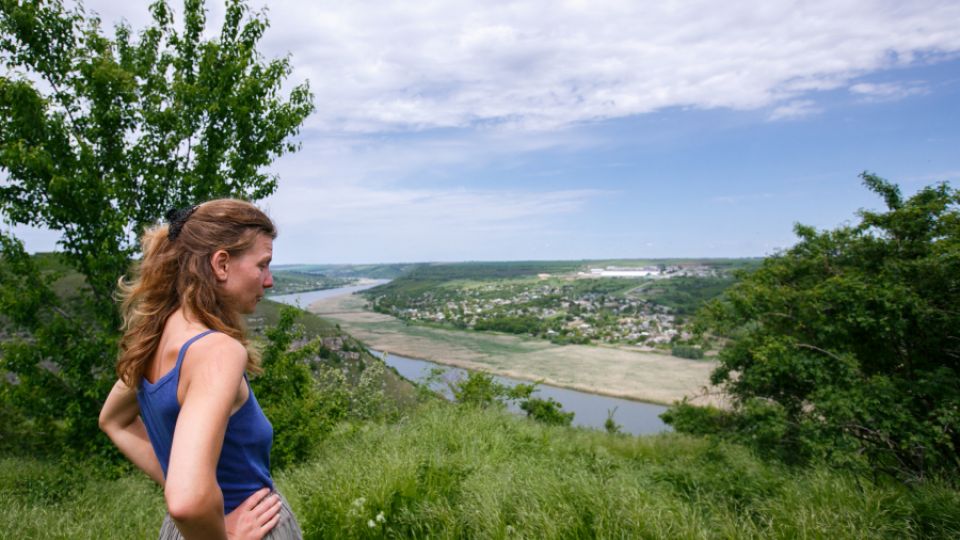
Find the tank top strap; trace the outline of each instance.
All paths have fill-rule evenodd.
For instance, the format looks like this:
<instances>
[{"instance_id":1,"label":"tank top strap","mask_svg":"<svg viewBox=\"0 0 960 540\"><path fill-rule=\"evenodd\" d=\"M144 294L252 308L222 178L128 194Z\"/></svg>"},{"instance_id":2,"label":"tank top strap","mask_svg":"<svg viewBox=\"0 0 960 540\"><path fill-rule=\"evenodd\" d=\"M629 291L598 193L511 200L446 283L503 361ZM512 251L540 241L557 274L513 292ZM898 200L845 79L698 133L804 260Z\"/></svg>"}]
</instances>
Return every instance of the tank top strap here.
<instances>
[{"instance_id":1,"label":"tank top strap","mask_svg":"<svg viewBox=\"0 0 960 540\"><path fill-rule=\"evenodd\" d=\"M179 372L187 350L194 342L209 334L216 332L217 330L209 329L191 338L185 342L179 351L174 369L177 373L177 379L179 379Z\"/></svg>"}]
</instances>

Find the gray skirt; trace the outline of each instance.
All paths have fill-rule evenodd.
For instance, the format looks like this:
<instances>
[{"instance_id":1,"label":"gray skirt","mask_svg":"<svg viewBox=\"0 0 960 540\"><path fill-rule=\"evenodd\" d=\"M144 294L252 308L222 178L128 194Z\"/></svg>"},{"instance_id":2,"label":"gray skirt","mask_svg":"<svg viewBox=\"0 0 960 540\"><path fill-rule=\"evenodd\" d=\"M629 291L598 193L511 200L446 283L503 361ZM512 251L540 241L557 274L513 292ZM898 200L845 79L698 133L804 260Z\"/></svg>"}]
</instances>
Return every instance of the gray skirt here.
<instances>
[{"instance_id":1,"label":"gray skirt","mask_svg":"<svg viewBox=\"0 0 960 540\"><path fill-rule=\"evenodd\" d=\"M264 540L303 540L302 532L287 500L281 495L282 504L280 512L280 518L278 523L264 538ZM161 526L159 536L159 540L184 540L168 512L165 517Z\"/></svg>"}]
</instances>

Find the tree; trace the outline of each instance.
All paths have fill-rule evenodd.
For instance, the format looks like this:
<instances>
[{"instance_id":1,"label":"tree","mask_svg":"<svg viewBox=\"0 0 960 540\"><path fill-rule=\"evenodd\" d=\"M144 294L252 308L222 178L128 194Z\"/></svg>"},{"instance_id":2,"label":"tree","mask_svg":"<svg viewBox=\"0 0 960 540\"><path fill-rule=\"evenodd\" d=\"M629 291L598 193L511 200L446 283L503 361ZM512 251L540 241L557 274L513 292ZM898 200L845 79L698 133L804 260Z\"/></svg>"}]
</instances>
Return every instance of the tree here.
<instances>
[{"instance_id":1,"label":"tree","mask_svg":"<svg viewBox=\"0 0 960 540\"><path fill-rule=\"evenodd\" d=\"M822 232L798 224L795 228L799 241L795 246L765 260L760 268L727 291L725 299L711 303L700 315L701 327L729 337L711 382L724 385L736 400L733 411L706 414L694 413L687 404L679 404L667 416L679 428L697 432L707 423L739 434L744 441L762 441L762 449L793 459L825 457L835 462L858 463L901 476L920 477L932 472L960 470L958 422L960 418L960 230L960 192L943 183L925 188L905 201L897 186L867 172L860 176L867 187L885 199L886 212L859 211L860 223Z\"/></svg>"},{"instance_id":2,"label":"tree","mask_svg":"<svg viewBox=\"0 0 960 540\"><path fill-rule=\"evenodd\" d=\"M288 59L264 61L255 48L268 25L262 14L250 14L242 0L229 0L219 39L202 40L206 16L202 0L185 1L182 32L175 29L172 9L162 0L149 6L154 22L135 39L129 26L119 25L112 40L102 35L98 18L86 15L81 6L68 11L60 0L49 2L0 1L0 58L9 72L0 78L0 167L7 175L0 192L0 208L8 222L44 227L63 232L60 244L70 264L83 273L95 299L108 305L118 277L124 273L137 247L134 233L158 219L166 210L223 195L257 200L274 192L278 179L263 170L277 157L297 147L290 139L313 108L307 84L296 86L286 100L279 96L280 86L291 70Z\"/></svg>"},{"instance_id":3,"label":"tree","mask_svg":"<svg viewBox=\"0 0 960 540\"><path fill-rule=\"evenodd\" d=\"M1 370L11 372L18 381L15 389L6 381L0 395L17 398L25 423L43 421L52 426L68 426L70 445L83 446L96 431L96 410L112 375L119 318L111 294L137 252L137 234L169 209L224 195L256 200L274 192L278 179L264 170L274 159L298 147L291 139L314 106L306 83L294 87L286 98L280 95L281 86L292 70L287 58L265 61L255 47L268 26L264 14L250 13L243 0L228 0L223 27L217 39L201 39L206 22L203 0L185 0L182 30L175 29L173 10L162 0L151 4L152 24L136 36L126 24L117 25L113 39L104 36L98 19L79 6L68 10L60 0L36 1L0 0L0 59L7 68L0 81L0 212L7 223L33 225L61 232L62 258L85 279L68 301L49 293L50 276L41 276L42 269L25 262L22 244L4 234L1 254L5 265L36 273L33 277L7 275L0 285L6 288L4 314L13 337L3 342ZM21 295L17 290L27 282L32 291Z\"/></svg>"},{"instance_id":4,"label":"tree","mask_svg":"<svg viewBox=\"0 0 960 540\"><path fill-rule=\"evenodd\" d=\"M315 339L292 351L291 344L296 340L303 338L303 329L294 323L301 311L295 307L285 306L281 309L278 323L265 331L266 342L262 358L263 373L251 381L257 399L274 428L275 436L271 452L271 463L274 468L281 469L303 461L311 456L318 440L349 414L350 397L345 382L321 388L320 383L314 376L308 363L318 357L322 341Z\"/></svg>"},{"instance_id":5,"label":"tree","mask_svg":"<svg viewBox=\"0 0 960 540\"><path fill-rule=\"evenodd\" d=\"M545 424L549 425L570 426L576 413L563 411L562 404L552 398L545 399L530 397L520 403L519 407L526 412L528 417Z\"/></svg>"}]
</instances>

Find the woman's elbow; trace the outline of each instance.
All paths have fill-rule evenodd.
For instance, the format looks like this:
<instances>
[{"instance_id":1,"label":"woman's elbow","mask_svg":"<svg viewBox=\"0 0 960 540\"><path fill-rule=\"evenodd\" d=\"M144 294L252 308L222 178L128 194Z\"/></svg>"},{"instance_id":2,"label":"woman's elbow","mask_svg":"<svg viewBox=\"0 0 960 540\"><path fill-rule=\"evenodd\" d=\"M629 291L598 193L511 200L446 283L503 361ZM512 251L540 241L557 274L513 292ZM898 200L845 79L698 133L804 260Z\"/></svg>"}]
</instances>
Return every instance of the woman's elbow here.
<instances>
[{"instance_id":1,"label":"woman's elbow","mask_svg":"<svg viewBox=\"0 0 960 540\"><path fill-rule=\"evenodd\" d=\"M98 425L100 430L105 433L112 438L112 433L118 429L118 425L115 419L111 418L104 409L100 414L98 420Z\"/></svg>"},{"instance_id":2,"label":"woman's elbow","mask_svg":"<svg viewBox=\"0 0 960 540\"><path fill-rule=\"evenodd\" d=\"M201 489L177 489L176 485L172 487L168 482L164 489L165 500L169 514L176 522L188 522L200 519L222 508L222 499L214 494Z\"/></svg>"},{"instance_id":3,"label":"woman's elbow","mask_svg":"<svg viewBox=\"0 0 960 540\"><path fill-rule=\"evenodd\" d=\"M112 439L114 439L116 434L126 428L128 424L123 423L114 415L109 414L104 408L101 413L98 419L98 425L101 431L108 435Z\"/></svg>"},{"instance_id":4,"label":"woman's elbow","mask_svg":"<svg viewBox=\"0 0 960 540\"><path fill-rule=\"evenodd\" d=\"M101 410L100 414L98 418L98 425L101 431L108 433L111 427L111 422L109 417L106 413L105 410Z\"/></svg>"},{"instance_id":5,"label":"woman's elbow","mask_svg":"<svg viewBox=\"0 0 960 540\"><path fill-rule=\"evenodd\" d=\"M202 502L195 497L171 495L169 491L165 490L165 498L168 511L170 515L175 521L182 522L188 522L194 520L199 516L203 514Z\"/></svg>"}]
</instances>

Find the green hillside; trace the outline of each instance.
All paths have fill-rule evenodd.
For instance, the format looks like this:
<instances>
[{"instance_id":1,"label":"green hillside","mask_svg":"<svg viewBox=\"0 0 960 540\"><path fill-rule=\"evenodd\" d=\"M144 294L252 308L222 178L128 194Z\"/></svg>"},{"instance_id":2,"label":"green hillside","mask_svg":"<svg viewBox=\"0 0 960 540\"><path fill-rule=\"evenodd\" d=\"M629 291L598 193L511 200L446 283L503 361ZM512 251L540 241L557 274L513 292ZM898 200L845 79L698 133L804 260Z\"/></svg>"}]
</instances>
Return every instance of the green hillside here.
<instances>
[{"instance_id":1,"label":"green hillside","mask_svg":"<svg viewBox=\"0 0 960 540\"><path fill-rule=\"evenodd\" d=\"M913 486L856 476L821 468L791 468L758 459L742 446L677 434L631 437L577 429L545 426L501 411L436 403L413 412L397 423L347 423L317 443L317 458L278 475L278 488L290 501L308 539L335 538L539 539L594 538L708 539L733 538L956 538L960 533L960 492L935 480ZM164 512L163 493L140 474L105 481L61 466L22 458L0 459L0 531L16 531L16 538L122 539L155 537Z\"/></svg>"},{"instance_id":2,"label":"green hillside","mask_svg":"<svg viewBox=\"0 0 960 540\"><path fill-rule=\"evenodd\" d=\"M359 357L355 359L350 357L325 359L321 357L315 360L330 363L343 369L346 373L348 382L356 383L360 374L372 363L382 363L381 359L371 356L363 343L353 338L334 324L308 312L300 310L296 320L297 324L303 331L302 341L308 341L317 338L341 338L344 351L357 353ZM388 400L396 403L402 408L410 406L415 402L416 389L413 384L402 377L392 368L384 366L383 375L383 388ZM281 311L288 306L267 299L263 299L258 305L255 313L248 317L248 328L254 336L263 336L264 330L278 323Z\"/></svg>"}]
</instances>

